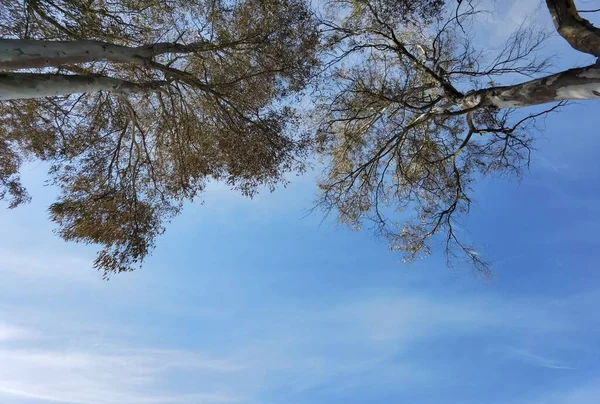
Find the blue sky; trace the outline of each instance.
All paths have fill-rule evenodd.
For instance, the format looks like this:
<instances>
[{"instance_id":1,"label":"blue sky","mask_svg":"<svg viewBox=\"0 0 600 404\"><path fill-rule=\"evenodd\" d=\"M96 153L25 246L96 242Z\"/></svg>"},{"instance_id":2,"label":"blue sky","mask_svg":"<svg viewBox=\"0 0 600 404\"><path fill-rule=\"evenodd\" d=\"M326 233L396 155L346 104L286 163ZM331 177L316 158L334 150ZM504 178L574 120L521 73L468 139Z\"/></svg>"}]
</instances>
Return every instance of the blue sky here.
<instances>
[{"instance_id":1,"label":"blue sky","mask_svg":"<svg viewBox=\"0 0 600 404\"><path fill-rule=\"evenodd\" d=\"M312 177L292 178L292 185L273 194L263 193L251 202L216 184L206 193L204 205L190 205L158 241L156 251L141 271L114 276L106 283L91 267L95 248L64 243L54 236L45 209L52 202L53 190L43 187L43 166L28 166L23 173L35 201L14 211L0 209L0 402L8 404L67 403L198 403L301 404L324 403L441 403L588 404L600 402L600 217L599 102L581 102L548 119L546 131L537 144L530 171L520 182L505 178L487 179L477 184L474 196L476 202L465 226L493 266L495 281L474 277L467 266L448 270L440 253L408 266L366 231L356 233L316 214L305 216L317 192ZM532 14L544 24L550 23L543 9L534 11L538 1L524 1L497 11L488 34L499 42L526 15ZM558 52L557 66L570 66L586 60L554 38L550 50Z\"/></svg>"}]
</instances>

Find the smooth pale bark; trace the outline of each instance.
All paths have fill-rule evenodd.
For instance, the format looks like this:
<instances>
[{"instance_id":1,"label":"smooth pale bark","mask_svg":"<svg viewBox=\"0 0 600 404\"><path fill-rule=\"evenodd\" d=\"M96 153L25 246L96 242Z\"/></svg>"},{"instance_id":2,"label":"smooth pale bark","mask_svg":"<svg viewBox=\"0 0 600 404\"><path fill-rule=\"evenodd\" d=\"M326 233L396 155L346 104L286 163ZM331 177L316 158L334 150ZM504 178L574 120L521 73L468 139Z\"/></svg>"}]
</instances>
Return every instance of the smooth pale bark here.
<instances>
[{"instance_id":1,"label":"smooth pale bark","mask_svg":"<svg viewBox=\"0 0 600 404\"><path fill-rule=\"evenodd\" d=\"M596 28L590 22L579 15L573 0L546 0L547 7L549 10L558 33L575 49L595 56L600 58L600 29Z\"/></svg>"},{"instance_id":2,"label":"smooth pale bark","mask_svg":"<svg viewBox=\"0 0 600 404\"><path fill-rule=\"evenodd\" d=\"M499 108L514 108L525 107L560 101L584 99L600 99L600 63L585 67L571 69L542 78L515 85L489 88L468 93L459 103L462 108L466 109L478 106L493 106ZM579 16L573 0L545 0L558 33L575 49L595 56L600 57L600 29L596 28L587 20Z\"/></svg>"},{"instance_id":3,"label":"smooth pale bark","mask_svg":"<svg viewBox=\"0 0 600 404\"><path fill-rule=\"evenodd\" d=\"M123 93L138 92L156 89L160 88L165 82L155 82L139 84L113 78L98 76L72 75L38 74L28 73L0 73L0 101L16 99L27 99L49 97L90 92L106 91Z\"/></svg>"},{"instance_id":4,"label":"smooth pale bark","mask_svg":"<svg viewBox=\"0 0 600 404\"><path fill-rule=\"evenodd\" d=\"M213 45L202 42L186 45L174 43L160 43L138 47L121 46L99 41L89 40L61 41L52 41L17 39L0 39L0 69L6 69L11 70L50 67L57 67L65 65L99 61L107 61L117 63L124 63L143 64L144 60L164 53L190 53L210 49Z\"/></svg>"},{"instance_id":5,"label":"smooth pale bark","mask_svg":"<svg viewBox=\"0 0 600 404\"><path fill-rule=\"evenodd\" d=\"M600 99L600 64L595 64L587 67L570 69L556 74L515 85L494 87L476 91L466 94L460 104L463 109L473 108L477 106L493 106L499 108L514 108L525 107L566 100L589 99Z\"/></svg>"}]
</instances>

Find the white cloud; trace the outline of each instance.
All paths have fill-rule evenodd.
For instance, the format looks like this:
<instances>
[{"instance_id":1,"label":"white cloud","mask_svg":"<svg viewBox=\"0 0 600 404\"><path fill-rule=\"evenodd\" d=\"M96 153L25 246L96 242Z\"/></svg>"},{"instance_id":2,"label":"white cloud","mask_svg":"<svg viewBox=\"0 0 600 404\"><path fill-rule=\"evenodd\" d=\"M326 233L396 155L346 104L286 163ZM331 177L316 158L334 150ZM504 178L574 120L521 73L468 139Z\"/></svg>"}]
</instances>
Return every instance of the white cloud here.
<instances>
[{"instance_id":1,"label":"white cloud","mask_svg":"<svg viewBox=\"0 0 600 404\"><path fill-rule=\"evenodd\" d=\"M531 351L527 349L511 347L507 349L507 355L511 358L530 365L537 366L545 368L561 370L571 370L575 368L564 365L560 362L554 359L544 356L536 354Z\"/></svg>"},{"instance_id":2,"label":"white cloud","mask_svg":"<svg viewBox=\"0 0 600 404\"><path fill-rule=\"evenodd\" d=\"M331 394L365 388L392 391L423 388L447 382L461 374L447 374L442 367L429 367L416 357L404 354L418 352L419 347L453 336L493 335L501 340L510 329L510 341L519 343L522 335L541 336L560 345L560 339L546 338L568 331L578 333L578 324L567 316L573 306L581 306L581 298L558 301L506 301L491 297L464 296L460 298L440 295L428 298L418 293L385 293L380 290L369 295L341 298L335 303L317 306L270 308L255 313L251 322L240 321L230 331L228 348L219 347L220 357L202 355L194 351L141 348L135 344L97 341L84 324L70 330L75 339L64 338L61 324L48 325L52 334L3 322L10 345L0 345L0 397L42 400L74 404L85 403L127 404L148 403L202 403L255 402L257 398L274 391L292 395L325 385ZM563 364L514 345L512 352L515 359L543 367L564 368ZM184 380L184 386L171 386L172 380Z\"/></svg>"},{"instance_id":3,"label":"white cloud","mask_svg":"<svg viewBox=\"0 0 600 404\"><path fill-rule=\"evenodd\" d=\"M58 254L54 253L48 249L38 249L34 255L31 251L25 251L0 249L0 273L4 276L16 276L20 278L28 278L33 280L46 282L50 279L56 280L60 283L78 281L76 282L98 279L102 278L101 277L91 269L92 258L86 259L70 255Z\"/></svg>"},{"instance_id":4,"label":"white cloud","mask_svg":"<svg viewBox=\"0 0 600 404\"><path fill-rule=\"evenodd\" d=\"M35 334L31 330L13 325L0 322L0 343L12 341L16 341L30 338Z\"/></svg>"},{"instance_id":5,"label":"white cloud","mask_svg":"<svg viewBox=\"0 0 600 404\"><path fill-rule=\"evenodd\" d=\"M170 350L142 349L132 349L120 347L83 347L73 348L67 343L58 346L39 340L37 342L21 341L26 347L0 348L0 396L77 404L97 404L174 403L226 403L239 401L236 397L226 392L220 391L213 392L207 383L200 382L193 384L208 391L192 391L180 393L166 387L165 380L174 375L191 378L195 380L212 379L214 375L233 374L241 370L240 366L228 360L208 358L193 352Z\"/></svg>"},{"instance_id":6,"label":"white cloud","mask_svg":"<svg viewBox=\"0 0 600 404\"><path fill-rule=\"evenodd\" d=\"M144 332L163 331L160 324L153 326L133 318L130 323L117 325L104 322L113 318L88 313L85 308L72 308L67 304L39 308L26 300L60 284L76 288L80 295L92 290L95 299L109 310L124 310L129 305L143 305L143 311L163 310L163 315L178 308L165 309L169 295L158 296L157 284L148 289L148 280L81 283L72 271L90 271L68 266L79 261L66 256L55 260L40 256L4 252L0 261L14 266L9 274L13 280L22 277L43 280L20 292L22 303L1 308L0 329L0 403L3 397L71 403L185 403L254 402L268 392L300 393L324 385L332 392L364 388L394 391L425 388L464 376L459 373L448 374L443 368L428 367L418 359L422 347L459 336L493 338L497 344L513 346L522 351L519 359L547 367L564 365L537 354L528 357L521 346L530 346L525 337L537 336L548 344L562 344L567 339L554 337L581 333L581 317L572 316L574 307L593 307L599 296L587 296L585 303L575 298L560 300L508 300L489 294L479 296L472 293L453 295L419 289L379 289L330 298L326 303L293 302L290 306L224 307L208 306L214 313L197 323L203 327L214 327L228 337L225 344L205 347L198 341L198 351L146 348ZM228 293L242 292L244 285L233 280L226 285ZM49 267L62 271L64 275L45 277ZM185 314L186 321L198 321L192 314ZM32 284L13 281L16 286ZM134 317L137 310L125 312ZM184 386L171 384L179 380ZM550 352L541 347L539 352Z\"/></svg>"},{"instance_id":7,"label":"white cloud","mask_svg":"<svg viewBox=\"0 0 600 404\"><path fill-rule=\"evenodd\" d=\"M408 343L425 336L430 335L437 329L445 329L448 333L459 332L470 332L474 329L489 325L493 318L488 313L484 312L485 308L469 302L443 301L411 295L409 296L384 298L376 297L343 307L335 311L335 315L346 317L350 324L360 327L366 332L369 339L377 342L404 341Z\"/></svg>"},{"instance_id":8,"label":"white cloud","mask_svg":"<svg viewBox=\"0 0 600 404\"><path fill-rule=\"evenodd\" d=\"M367 389L381 391L396 392L461 381L464 376L462 372L447 372L446 364L419 360L423 348L460 337L469 338L480 337L479 341L490 341L525 345L533 337L546 340L544 346L559 347L568 342L566 336L579 333L581 327L580 320L569 316L571 308L581 304L579 299L559 301L535 300L506 301L500 298L470 295L459 298L441 295L431 298L415 293L383 293L379 291L371 295L344 299L337 304L297 311L284 309L269 312L265 317L270 321L259 322L260 336L247 331L246 342L234 356L262 382L262 389L277 388L291 394L325 386L329 392ZM519 360L534 362L538 366L567 368L559 362L531 354L526 358L526 350L514 347L521 350ZM485 354L486 344L476 345L471 348ZM504 350L492 359L501 360L507 356Z\"/></svg>"}]
</instances>

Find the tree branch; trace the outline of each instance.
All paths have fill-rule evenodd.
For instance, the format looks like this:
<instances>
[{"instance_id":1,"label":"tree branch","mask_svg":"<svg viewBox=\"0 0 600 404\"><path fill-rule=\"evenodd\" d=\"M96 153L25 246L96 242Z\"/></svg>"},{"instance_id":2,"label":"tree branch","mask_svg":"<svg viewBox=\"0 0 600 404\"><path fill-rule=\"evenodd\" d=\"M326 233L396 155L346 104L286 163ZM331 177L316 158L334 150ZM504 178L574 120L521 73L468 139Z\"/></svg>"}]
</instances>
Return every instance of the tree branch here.
<instances>
[{"instance_id":1,"label":"tree branch","mask_svg":"<svg viewBox=\"0 0 600 404\"><path fill-rule=\"evenodd\" d=\"M578 12L573 0L545 0L558 33L575 49L595 56L600 58L600 29L597 28L587 20L581 17Z\"/></svg>"},{"instance_id":2,"label":"tree branch","mask_svg":"<svg viewBox=\"0 0 600 404\"><path fill-rule=\"evenodd\" d=\"M45 74L23 73L0 73L0 101L19 99L29 99L102 91L124 93L139 92L159 89L167 83L163 81L156 81L145 83L135 83L127 81L103 76L83 75L67 75Z\"/></svg>"},{"instance_id":3,"label":"tree branch","mask_svg":"<svg viewBox=\"0 0 600 404\"><path fill-rule=\"evenodd\" d=\"M122 46L95 40L53 41L21 39L0 39L0 69L22 69L52 67L58 67L71 64L99 61L107 61L115 63L128 63L137 64L141 63L140 58L151 58L162 54L173 53L180 54L222 49L239 44L235 42L220 44L214 44L203 41L187 44L165 42L135 47Z\"/></svg>"},{"instance_id":4,"label":"tree branch","mask_svg":"<svg viewBox=\"0 0 600 404\"><path fill-rule=\"evenodd\" d=\"M476 105L500 108L517 108L567 100L586 99L600 99L600 64L595 64L589 66L571 69L556 74L514 85L492 87L468 93L459 104L465 109Z\"/></svg>"}]
</instances>

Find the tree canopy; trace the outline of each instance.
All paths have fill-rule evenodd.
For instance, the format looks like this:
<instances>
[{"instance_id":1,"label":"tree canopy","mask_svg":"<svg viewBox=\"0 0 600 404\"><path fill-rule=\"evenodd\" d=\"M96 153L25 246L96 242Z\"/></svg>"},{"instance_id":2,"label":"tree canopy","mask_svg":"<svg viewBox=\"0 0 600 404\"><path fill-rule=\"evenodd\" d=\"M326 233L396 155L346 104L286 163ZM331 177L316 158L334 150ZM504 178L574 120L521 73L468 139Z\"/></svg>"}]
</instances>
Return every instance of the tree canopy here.
<instances>
[{"instance_id":1,"label":"tree canopy","mask_svg":"<svg viewBox=\"0 0 600 404\"><path fill-rule=\"evenodd\" d=\"M528 166L538 120L563 106L565 100L600 98L600 66L596 64L547 75L548 61L537 55L548 34L523 25L494 56L489 49L478 48L471 35L472 22L480 13L473 2L423 2L405 11L393 1L379 0L354 1L334 0L329 3L331 13L323 22L332 60L327 82L332 84L324 90L319 105L319 126L317 139L321 153L327 157L328 167L319 184L321 191L320 203L325 209L335 211L340 221L358 228L370 222L378 234L388 240L392 249L403 253L407 262L430 253L432 238L439 234L444 241L449 265L457 258L467 258L479 272L489 274L489 266L472 245L464 241L456 230L461 217L468 212L472 202L471 186L477 179L490 174L519 174ZM598 56L600 37L596 28L579 15L572 0L547 0L547 5L558 31L576 50ZM499 86L494 83L509 75L526 79L520 84ZM527 115L522 108L553 103L547 110L533 109Z\"/></svg>"},{"instance_id":2,"label":"tree canopy","mask_svg":"<svg viewBox=\"0 0 600 404\"><path fill-rule=\"evenodd\" d=\"M286 99L304 87L316 62L317 29L307 5L302 0L127 0L111 1L63 0L1 1L0 29L0 101L0 197L7 198L12 208L29 199L18 178L18 166L30 159L49 161L51 180L61 191L58 201L50 207L51 218L59 225L59 233L64 239L104 245L94 265L107 274L130 269L147 255L165 222L179 211L183 201L198 195L209 179L222 180L249 196L261 185L276 186L286 171L301 168L306 142L292 130L297 118Z\"/></svg>"},{"instance_id":3,"label":"tree canopy","mask_svg":"<svg viewBox=\"0 0 600 404\"><path fill-rule=\"evenodd\" d=\"M479 272L488 272L488 266L470 244L464 242L456 231L457 221L470 210L472 182L491 173L520 173L529 162L537 121L572 99L600 98L600 66L596 63L548 75L550 64L538 55L547 33L523 26L496 55L489 56L471 37L472 22L480 15L476 3L469 0L332 0L318 3L318 9L301 0L0 0L0 196L12 208L30 199L18 176L22 163L37 160L48 161L50 180L60 191L57 201L50 206L50 215L63 239L101 245L94 265L107 275L135 268L151 250L166 223L181 210L183 202L200 194L209 180L222 181L251 197L261 185L272 189L284 181L285 173L303 169L309 152L321 155L327 169L319 182L319 206L337 213L339 220L358 229L369 221L408 260L429 253L434 235L443 236L449 260L466 256ZM558 32L576 51L600 57L600 31L579 14L573 0L545 0ZM299 97L309 88L314 109L310 123L295 111ZM524 78L520 84L496 85L508 76ZM552 103L548 108L527 108Z\"/></svg>"}]
</instances>

